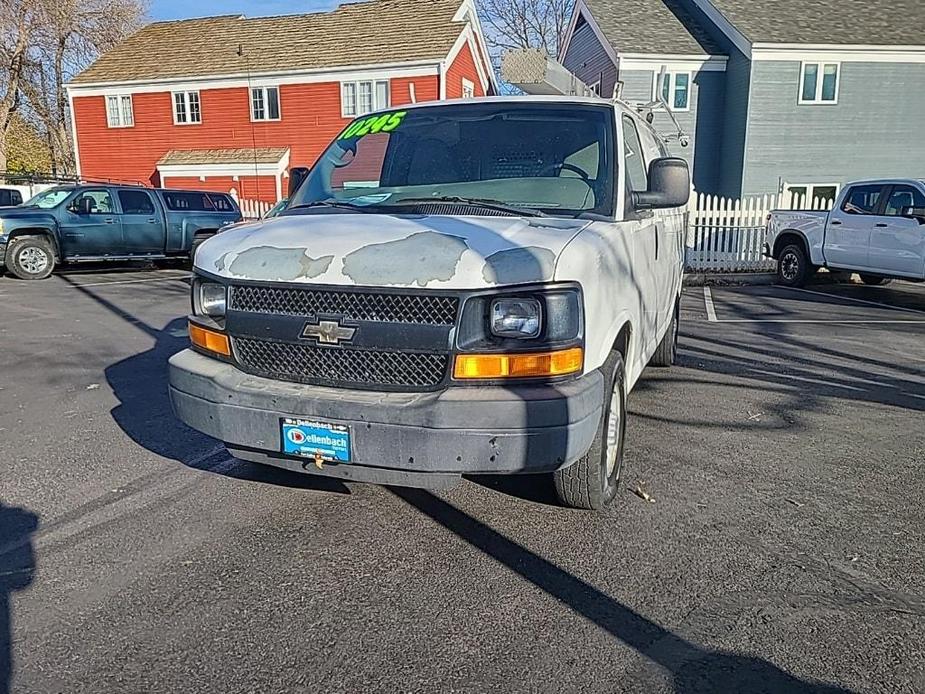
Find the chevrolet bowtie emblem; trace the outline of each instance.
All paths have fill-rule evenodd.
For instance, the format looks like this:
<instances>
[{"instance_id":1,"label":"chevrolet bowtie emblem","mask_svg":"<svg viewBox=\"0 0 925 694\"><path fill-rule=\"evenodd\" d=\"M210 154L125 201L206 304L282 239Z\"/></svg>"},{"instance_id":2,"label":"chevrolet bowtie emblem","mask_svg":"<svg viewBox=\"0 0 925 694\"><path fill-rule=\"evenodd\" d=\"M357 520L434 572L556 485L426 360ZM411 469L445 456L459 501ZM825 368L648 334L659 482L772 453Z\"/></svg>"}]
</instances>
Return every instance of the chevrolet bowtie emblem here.
<instances>
[{"instance_id":1,"label":"chevrolet bowtie emblem","mask_svg":"<svg viewBox=\"0 0 925 694\"><path fill-rule=\"evenodd\" d=\"M301 338L312 339L316 339L319 344L336 345L343 341L348 341L352 339L356 332L356 328L341 325L338 321L321 320L316 324L306 323L301 334Z\"/></svg>"}]
</instances>

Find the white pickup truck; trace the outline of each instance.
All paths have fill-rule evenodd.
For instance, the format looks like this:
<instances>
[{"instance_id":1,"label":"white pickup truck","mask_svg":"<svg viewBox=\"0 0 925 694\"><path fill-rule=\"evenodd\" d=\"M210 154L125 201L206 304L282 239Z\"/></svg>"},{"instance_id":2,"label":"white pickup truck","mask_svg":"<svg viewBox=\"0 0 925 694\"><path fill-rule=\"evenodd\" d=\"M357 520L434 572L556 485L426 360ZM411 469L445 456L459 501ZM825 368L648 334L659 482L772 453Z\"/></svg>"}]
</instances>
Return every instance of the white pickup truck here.
<instances>
[{"instance_id":1,"label":"white pickup truck","mask_svg":"<svg viewBox=\"0 0 925 694\"><path fill-rule=\"evenodd\" d=\"M684 160L669 157L661 140L634 107L601 99L565 97L501 97L417 105L360 117L340 133L310 171L291 171L291 201L278 217L236 227L204 243L195 257L190 349L170 359L170 393L175 412L187 424L224 442L234 456L259 463L354 481L435 487L467 474L549 473L563 504L598 509L613 502L621 478L627 395L648 363L668 367L675 360L683 266L683 238L691 178Z\"/></svg>"},{"instance_id":2,"label":"white pickup truck","mask_svg":"<svg viewBox=\"0 0 925 694\"><path fill-rule=\"evenodd\" d=\"M775 211L770 214L764 253L777 260L778 282L788 286L802 286L821 266L837 271L857 272L865 283L873 285L882 284L892 278L925 281L925 180L909 179L863 181L846 185L830 212L812 211Z\"/></svg>"}]
</instances>

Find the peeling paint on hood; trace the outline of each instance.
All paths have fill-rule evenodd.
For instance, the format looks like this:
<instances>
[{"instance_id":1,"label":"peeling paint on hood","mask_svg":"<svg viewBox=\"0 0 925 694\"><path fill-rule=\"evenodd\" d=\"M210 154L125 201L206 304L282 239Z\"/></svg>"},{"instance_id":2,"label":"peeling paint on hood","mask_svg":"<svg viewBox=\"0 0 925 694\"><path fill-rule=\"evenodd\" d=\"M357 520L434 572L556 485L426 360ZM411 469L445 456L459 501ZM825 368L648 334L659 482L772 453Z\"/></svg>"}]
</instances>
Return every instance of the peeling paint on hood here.
<instances>
[{"instance_id":1,"label":"peeling paint on hood","mask_svg":"<svg viewBox=\"0 0 925 694\"><path fill-rule=\"evenodd\" d=\"M552 281L558 256L573 237L590 223L583 220L548 218L417 216L402 216L378 214L315 214L284 216L227 230L202 244L197 252L196 267L206 272L230 279L340 285L477 289L504 284Z\"/></svg>"}]
</instances>

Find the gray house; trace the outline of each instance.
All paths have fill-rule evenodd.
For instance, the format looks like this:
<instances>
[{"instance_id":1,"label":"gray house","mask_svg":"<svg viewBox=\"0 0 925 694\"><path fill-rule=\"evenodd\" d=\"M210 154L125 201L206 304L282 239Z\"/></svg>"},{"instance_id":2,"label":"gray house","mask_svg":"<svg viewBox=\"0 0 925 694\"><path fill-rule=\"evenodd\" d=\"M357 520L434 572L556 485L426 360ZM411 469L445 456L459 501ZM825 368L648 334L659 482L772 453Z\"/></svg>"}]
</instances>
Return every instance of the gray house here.
<instances>
[{"instance_id":1,"label":"gray house","mask_svg":"<svg viewBox=\"0 0 925 694\"><path fill-rule=\"evenodd\" d=\"M617 90L627 101L646 102L655 99L657 77L664 68L663 94L692 140L687 149L672 141L669 149L691 161L695 187L703 192L737 196L778 192L785 183L794 194L832 198L846 181L862 178L925 176L925 0L577 0L561 58L568 68L607 97ZM674 129L665 113L656 113L655 125L660 132L671 133Z\"/></svg>"}]
</instances>

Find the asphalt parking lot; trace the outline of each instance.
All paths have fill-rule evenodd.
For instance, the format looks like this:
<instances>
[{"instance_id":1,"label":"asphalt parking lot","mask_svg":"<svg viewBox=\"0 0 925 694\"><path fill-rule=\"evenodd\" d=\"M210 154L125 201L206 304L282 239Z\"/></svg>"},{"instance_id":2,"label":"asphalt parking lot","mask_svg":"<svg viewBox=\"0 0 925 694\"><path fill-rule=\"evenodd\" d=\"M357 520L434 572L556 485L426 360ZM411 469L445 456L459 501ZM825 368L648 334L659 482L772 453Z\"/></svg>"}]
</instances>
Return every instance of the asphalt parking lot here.
<instances>
[{"instance_id":1,"label":"asphalt parking lot","mask_svg":"<svg viewBox=\"0 0 925 694\"><path fill-rule=\"evenodd\" d=\"M166 395L166 359L184 346L188 291L183 270L71 273L43 282L0 281L0 692L212 692L533 691L632 692L925 691L925 285L819 286L803 291L771 287L687 288L683 299L680 367L648 371L629 400L626 483L615 511L598 515L557 509L539 480L469 480L441 493L321 481L237 462L213 441L174 421Z\"/></svg>"}]
</instances>

